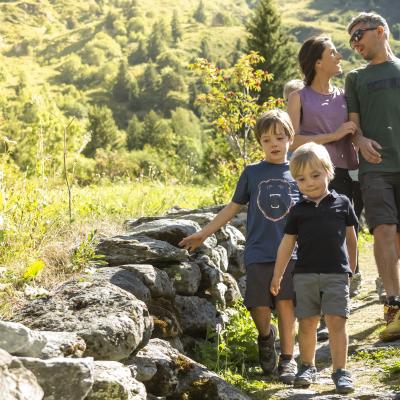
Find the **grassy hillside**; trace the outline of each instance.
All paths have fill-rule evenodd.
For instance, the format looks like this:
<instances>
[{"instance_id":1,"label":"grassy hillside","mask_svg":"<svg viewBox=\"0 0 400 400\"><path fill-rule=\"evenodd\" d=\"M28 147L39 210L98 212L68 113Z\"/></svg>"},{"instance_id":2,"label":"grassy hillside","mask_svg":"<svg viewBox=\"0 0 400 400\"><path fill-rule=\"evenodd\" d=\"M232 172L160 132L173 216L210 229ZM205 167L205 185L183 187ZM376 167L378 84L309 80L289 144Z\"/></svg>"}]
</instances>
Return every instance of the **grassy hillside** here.
<instances>
[{"instance_id":1,"label":"grassy hillside","mask_svg":"<svg viewBox=\"0 0 400 400\"><path fill-rule=\"evenodd\" d=\"M207 18L204 24L199 23L192 17L200 1L194 0L160 0L135 2L130 0L99 1L89 0L83 2L59 0L42 0L38 1L0 1L0 21L1 67L3 77L1 85L4 89L15 85L22 73L34 87L48 82L54 91L58 91L60 84L54 77L58 75L57 69L69 55L81 53L84 48L98 33L106 30L106 18L109 13L114 13L120 17L118 28L120 32L109 34L115 41L113 59L109 58L108 62L115 62L115 58L122 57L135 48L140 37L149 34L153 24L162 19L169 25L173 12L177 11L182 27L183 35L178 47L180 51L179 56L186 62L198 54L201 40L207 39L213 59L226 58L234 49L238 38L245 39L244 23L248 20L251 10L245 0L226 0L204 1L204 7ZM353 1L341 0L276 0L286 29L300 42L312 34L326 33L332 36L345 57L352 66L360 62L347 46L347 35L344 28L354 14L362 10L375 10L387 18L390 25L400 23L400 7L390 0L357 0ZM131 29L128 22L133 18L140 18L144 28L140 35ZM396 54L400 54L400 42L392 40ZM133 72L139 73L142 69L131 67Z\"/></svg>"},{"instance_id":2,"label":"grassy hillside","mask_svg":"<svg viewBox=\"0 0 400 400\"><path fill-rule=\"evenodd\" d=\"M186 150L185 159L192 158L192 152L197 153L197 168L211 163L202 156L211 152L203 143L207 128L193 101L202 87L186 66L200 56L210 59L223 68L232 65L245 48L246 36L245 27L257 0L156 0L152 1L126 0L88 0L83 2L60 0L0 1L0 114L3 120L2 131L18 143L13 156L22 169L35 170L34 156L38 153L38 137L43 137L43 149L53 156L57 150L58 165L52 165L53 171L60 166L63 130L71 118L75 118L71 140L70 152L79 149L90 126L90 108L94 105L104 106L103 114L111 113L118 131L108 149L119 150L114 144L118 142L125 149L142 151L145 143L134 140L141 128L151 133L154 127L146 119L154 110L164 125L161 131L171 130L176 143L187 141L185 136L177 137L178 132L188 132L187 125L175 130L170 121L174 110L184 108L188 113L180 120L192 120L197 132L191 149ZM305 38L313 34L329 33L345 58L344 73L363 62L349 47L345 27L352 17L362 10L374 9L387 18L391 26L400 27L400 7L394 2L379 0L276 0L285 29L296 39L298 48ZM173 27L174 16L179 23L179 37L174 38ZM395 53L400 55L400 40L391 40ZM89 160L91 170L88 175L95 173L99 165ZM121 97L115 88L119 82L124 92ZM153 157L148 154L142 155L148 165ZM136 170L142 168L142 164L128 167ZM129 148L129 141L132 137L135 143ZM197 15L202 5L202 19ZM175 145L174 151L181 146Z\"/></svg>"}]
</instances>

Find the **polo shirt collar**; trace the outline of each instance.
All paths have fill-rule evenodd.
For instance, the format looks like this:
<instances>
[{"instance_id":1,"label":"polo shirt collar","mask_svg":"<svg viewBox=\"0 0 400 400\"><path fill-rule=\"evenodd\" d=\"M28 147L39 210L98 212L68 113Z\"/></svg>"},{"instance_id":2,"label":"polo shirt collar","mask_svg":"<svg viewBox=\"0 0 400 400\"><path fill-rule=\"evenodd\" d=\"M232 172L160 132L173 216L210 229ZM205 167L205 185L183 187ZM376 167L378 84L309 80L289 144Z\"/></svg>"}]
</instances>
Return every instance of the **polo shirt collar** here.
<instances>
[{"instance_id":1,"label":"polo shirt collar","mask_svg":"<svg viewBox=\"0 0 400 400\"><path fill-rule=\"evenodd\" d=\"M330 198L330 197L335 199L339 197L338 193L334 190L332 190L334 189L330 190L328 194L321 200L321 202L325 200L326 198ZM299 203L304 203L302 202L309 203L316 203L313 201L308 199L301 194L300 197Z\"/></svg>"}]
</instances>

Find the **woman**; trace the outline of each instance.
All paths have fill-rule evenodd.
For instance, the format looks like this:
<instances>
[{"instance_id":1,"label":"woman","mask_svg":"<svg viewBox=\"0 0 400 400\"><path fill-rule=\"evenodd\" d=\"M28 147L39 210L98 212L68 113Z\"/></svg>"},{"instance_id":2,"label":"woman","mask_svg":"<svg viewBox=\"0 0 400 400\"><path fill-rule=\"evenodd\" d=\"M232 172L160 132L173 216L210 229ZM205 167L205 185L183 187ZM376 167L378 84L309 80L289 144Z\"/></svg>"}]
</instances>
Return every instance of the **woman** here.
<instances>
[{"instance_id":1,"label":"woman","mask_svg":"<svg viewBox=\"0 0 400 400\"><path fill-rule=\"evenodd\" d=\"M330 38L326 37L314 37L307 40L301 47L298 58L304 77L305 88L295 92L289 96L288 109L296 134L291 150L294 150L301 145L311 141L325 146L335 167L335 177L331 183L330 188L353 199L353 183L348 171L357 169L358 163L357 153L351 141L353 135L357 129L356 125L348 120L348 115L346 101L343 90L332 85L331 78L342 73L341 62L342 57L335 47Z\"/></svg>"},{"instance_id":2,"label":"woman","mask_svg":"<svg viewBox=\"0 0 400 400\"><path fill-rule=\"evenodd\" d=\"M320 36L311 38L305 41L299 52L298 59L304 78L305 87L290 94L288 101L288 112L291 118L296 134L290 150L294 150L301 145L308 142L314 142L325 146L335 168L335 177L330 183L329 188L347 196L351 201L362 198L358 194L359 188L353 181L349 174L349 170L355 170L358 166L358 159L357 152L352 143L352 135L356 133L357 127L353 122L349 121L346 101L344 91L331 84L331 78L342 73L341 62L342 58L329 37ZM360 276L357 262L356 275L352 282L350 293L356 296L358 288L353 286L360 283ZM328 333L322 319L318 334L318 340L324 340L328 339ZM360 206L358 203L355 208L360 210Z\"/></svg>"}]
</instances>

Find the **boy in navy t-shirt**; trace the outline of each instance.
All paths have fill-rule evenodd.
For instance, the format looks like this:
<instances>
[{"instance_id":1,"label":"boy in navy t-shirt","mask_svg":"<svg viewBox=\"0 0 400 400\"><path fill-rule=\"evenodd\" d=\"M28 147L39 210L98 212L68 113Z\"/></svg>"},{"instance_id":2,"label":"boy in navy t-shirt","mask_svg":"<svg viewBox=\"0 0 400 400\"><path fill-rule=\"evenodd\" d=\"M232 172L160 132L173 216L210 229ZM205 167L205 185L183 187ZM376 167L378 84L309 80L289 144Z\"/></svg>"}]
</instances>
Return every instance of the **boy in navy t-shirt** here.
<instances>
[{"instance_id":1,"label":"boy in navy t-shirt","mask_svg":"<svg viewBox=\"0 0 400 400\"><path fill-rule=\"evenodd\" d=\"M283 235L286 218L292 206L298 201L299 195L297 186L290 173L287 158L288 149L293 140L294 132L288 113L278 109L274 109L261 115L256 122L255 135L264 153L264 160L246 167L241 175L231 202L217 214L215 218L198 232L183 239L179 245L189 250L194 250L203 243L205 239L231 220L241 209L242 205L248 204L247 223L247 234L244 257L246 268L246 291L244 303L250 312L259 334L258 342L260 363L265 374L274 372L278 362L278 372L281 382L292 383L297 371L297 366L293 358L295 317L293 301L294 295L291 271L295 262L291 262L282 282L282 289L278 296L272 296L269 290L278 248ZM279 364L275 348L276 328L271 323L271 310L276 307L278 315L281 352Z\"/></svg>"}]
</instances>

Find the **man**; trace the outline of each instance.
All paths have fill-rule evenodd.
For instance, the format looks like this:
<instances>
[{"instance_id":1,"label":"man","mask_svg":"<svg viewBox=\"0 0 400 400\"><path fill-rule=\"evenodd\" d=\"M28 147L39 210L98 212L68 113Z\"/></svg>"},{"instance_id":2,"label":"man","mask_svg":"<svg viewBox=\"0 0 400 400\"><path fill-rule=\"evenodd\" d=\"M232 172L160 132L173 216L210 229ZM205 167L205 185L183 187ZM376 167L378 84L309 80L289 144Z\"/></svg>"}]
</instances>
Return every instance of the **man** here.
<instances>
[{"instance_id":1,"label":"man","mask_svg":"<svg viewBox=\"0 0 400 400\"><path fill-rule=\"evenodd\" d=\"M346 79L346 93L350 120L354 121L361 129L354 139L354 144L360 148L360 182L364 200L367 223L374 236L374 253L377 266L387 294L387 300L384 311L387 319L387 325L380 338L385 341L392 341L400 338L400 275L399 270L400 242L399 238L400 222L400 60L395 57L389 45L389 30L386 20L376 13L361 13L351 21L347 29L350 36L350 46L355 50L369 63L365 66L350 72Z\"/></svg>"}]
</instances>

